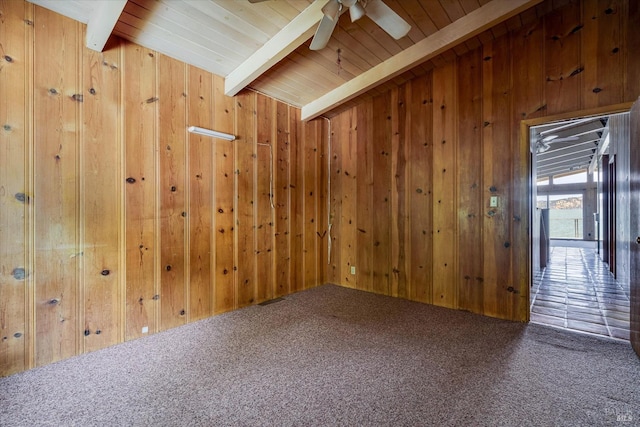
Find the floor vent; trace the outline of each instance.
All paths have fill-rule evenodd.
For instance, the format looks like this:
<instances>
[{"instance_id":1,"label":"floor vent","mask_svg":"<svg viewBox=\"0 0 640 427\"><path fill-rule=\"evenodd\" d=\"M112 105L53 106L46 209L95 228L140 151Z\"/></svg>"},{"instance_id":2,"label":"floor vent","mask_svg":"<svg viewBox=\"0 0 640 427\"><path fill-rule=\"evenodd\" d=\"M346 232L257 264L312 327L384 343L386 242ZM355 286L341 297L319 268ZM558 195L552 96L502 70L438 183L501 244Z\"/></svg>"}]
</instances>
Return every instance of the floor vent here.
<instances>
[{"instance_id":1,"label":"floor vent","mask_svg":"<svg viewBox=\"0 0 640 427\"><path fill-rule=\"evenodd\" d=\"M280 297L278 298L277 298L265 301L258 304L258 305L263 306L269 305L275 303L282 301L284 301L284 298Z\"/></svg>"}]
</instances>

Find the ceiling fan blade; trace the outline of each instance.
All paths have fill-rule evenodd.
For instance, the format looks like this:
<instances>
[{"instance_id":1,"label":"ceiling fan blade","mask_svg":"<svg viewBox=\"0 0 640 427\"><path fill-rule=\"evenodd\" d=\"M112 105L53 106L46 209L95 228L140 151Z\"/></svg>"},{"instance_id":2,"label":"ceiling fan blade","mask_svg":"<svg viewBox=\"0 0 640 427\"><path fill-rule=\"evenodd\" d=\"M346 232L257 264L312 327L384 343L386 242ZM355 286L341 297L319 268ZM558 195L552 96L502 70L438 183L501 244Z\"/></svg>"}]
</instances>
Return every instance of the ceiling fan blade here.
<instances>
[{"instance_id":1,"label":"ceiling fan blade","mask_svg":"<svg viewBox=\"0 0 640 427\"><path fill-rule=\"evenodd\" d=\"M268 0L247 0L251 3L258 3L263 2Z\"/></svg>"},{"instance_id":2,"label":"ceiling fan blade","mask_svg":"<svg viewBox=\"0 0 640 427\"><path fill-rule=\"evenodd\" d=\"M552 139L549 143L563 142L568 141L576 141L580 139L579 137L573 136L572 137L568 137Z\"/></svg>"},{"instance_id":3,"label":"ceiling fan blade","mask_svg":"<svg viewBox=\"0 0 640 427\"><path fill-rule=\"evenodd\" d=\"M539 137L541 137L541 141L547 143L552 143L566 141L572 141L580 139L578 136L574 136L564 137L558 138L558 135L550 135L544 136L544 138L541 134Z\"/></svg>"},{"instance_id":4,"label":"ceiling fan blade","mask_svg":"<svg viewBox=\"0 0 640 427\"><path fill-rule=\"evenodd\" d=\"M338 19L333 20L325 15L320 22L318 26L315 34L312 40L310 47L311 50L320 50L324 48L327 44L336 25L337 25Z\"/></svg>"},{"instance_id":5,"label":"ceiling fan blade","mask_svg":"<svg viewBox=\"0 0 640 427\"><path fill-rule=\"evenodd\" d=\"M388 6L380 0L371 0L367 3L366 10L366 15L374 21L374 22L395 39L399 39L405 36L412 27L401 17Z\"/></svg>"}]
</instances>

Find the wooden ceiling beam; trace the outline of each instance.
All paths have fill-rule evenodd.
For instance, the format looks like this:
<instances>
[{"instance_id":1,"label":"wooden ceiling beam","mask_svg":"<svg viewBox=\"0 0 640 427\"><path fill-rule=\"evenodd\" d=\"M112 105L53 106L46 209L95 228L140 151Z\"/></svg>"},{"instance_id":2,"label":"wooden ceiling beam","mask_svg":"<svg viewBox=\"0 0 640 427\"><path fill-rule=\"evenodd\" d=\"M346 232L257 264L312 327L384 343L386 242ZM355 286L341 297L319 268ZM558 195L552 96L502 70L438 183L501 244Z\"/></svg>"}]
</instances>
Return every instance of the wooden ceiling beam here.
<instances>
[{"instance_id":1,"label":"wooden ceiling beam","mask_svg":"<svg viewBox=\"0 0 640 427\"><path fill-rule=\"evenodd\" d=\"M543 0L493 0L455 21L440 30L347 82L317 99L303 106L301 116L302 120L310 120L354 98L412 68L440 54L494 26L541 2Z\"/></svg>"},{"instance_id":2,"label":"wooden ceiling beam","mask_svg":"<svg viewBox=\"0 0 640 427\"><path fill-rule=\"evenodd\" d=\"M115 26L128 0L97 0L91 3L95 6L87 23L86 38L86 44L87 48L100 52L104 49L105 45Z\"/></svg>"},{"instance_id":3,"label":"wooden ceiling beam","mask_svg":"<svg viewBox=\"0 0 640 427\"><path fill-rule=\"evenodd\" d=\"M225 78L225 95L230 96L235 95L254 80L301 45L313 35L317 25L323 16L322 8L326 1L314 1L288 24Z\"/></svg>"}]
</instances>

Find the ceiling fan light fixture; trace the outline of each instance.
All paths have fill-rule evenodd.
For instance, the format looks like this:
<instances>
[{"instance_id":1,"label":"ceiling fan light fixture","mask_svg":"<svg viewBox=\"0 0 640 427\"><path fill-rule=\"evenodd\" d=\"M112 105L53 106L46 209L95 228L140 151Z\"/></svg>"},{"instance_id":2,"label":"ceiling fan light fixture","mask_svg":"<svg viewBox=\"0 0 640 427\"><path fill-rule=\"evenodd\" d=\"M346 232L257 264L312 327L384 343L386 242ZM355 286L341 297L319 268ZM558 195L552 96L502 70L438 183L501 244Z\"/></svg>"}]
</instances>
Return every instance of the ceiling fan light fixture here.
<instances>
[{"instance_id":1,"label":"ceiling fan light fixture","mask_svg":"<svg viewBox=\"0 0 640 427\"><path fill-rule=\"evenodd\" d=\"M339 17L343 6L342 3L336 0L330 0L326 5L322 7L322 11L324 15L333 21L336 21Z\"/></svg>"},{"instance_id":2,"label":"ceiling fan light fixture","mask_svg":"<svg viewBox=\"0 0 640 427\"><path fill-rule=\"evenodd\" d=\"M350 17L352 22L354 22L361 18L366 14L365 10L362 5L358 2L355 2L349 9Z\"/></svg>"}]
</instances>

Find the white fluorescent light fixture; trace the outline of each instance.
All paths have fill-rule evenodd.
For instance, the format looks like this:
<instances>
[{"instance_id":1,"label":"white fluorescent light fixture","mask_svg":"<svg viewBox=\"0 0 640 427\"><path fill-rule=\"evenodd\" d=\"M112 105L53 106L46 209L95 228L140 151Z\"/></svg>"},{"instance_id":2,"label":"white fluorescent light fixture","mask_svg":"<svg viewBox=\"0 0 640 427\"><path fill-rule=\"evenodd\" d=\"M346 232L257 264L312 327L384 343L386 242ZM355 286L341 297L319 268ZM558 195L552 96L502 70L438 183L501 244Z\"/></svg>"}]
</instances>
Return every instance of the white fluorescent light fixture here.
<instances>
[{"instance_id":1,"label":"white fluorescent light fixture","mask_svg":"<svg viewBox=\"0 0 640 427\"><path fill-rule=\"evenodd\" d=\"M187 130L191 133L222 139L232 141L237 138L233 135L217 131L199 127L195 126L190 126Z\"/></svg>"}]
</instances>

